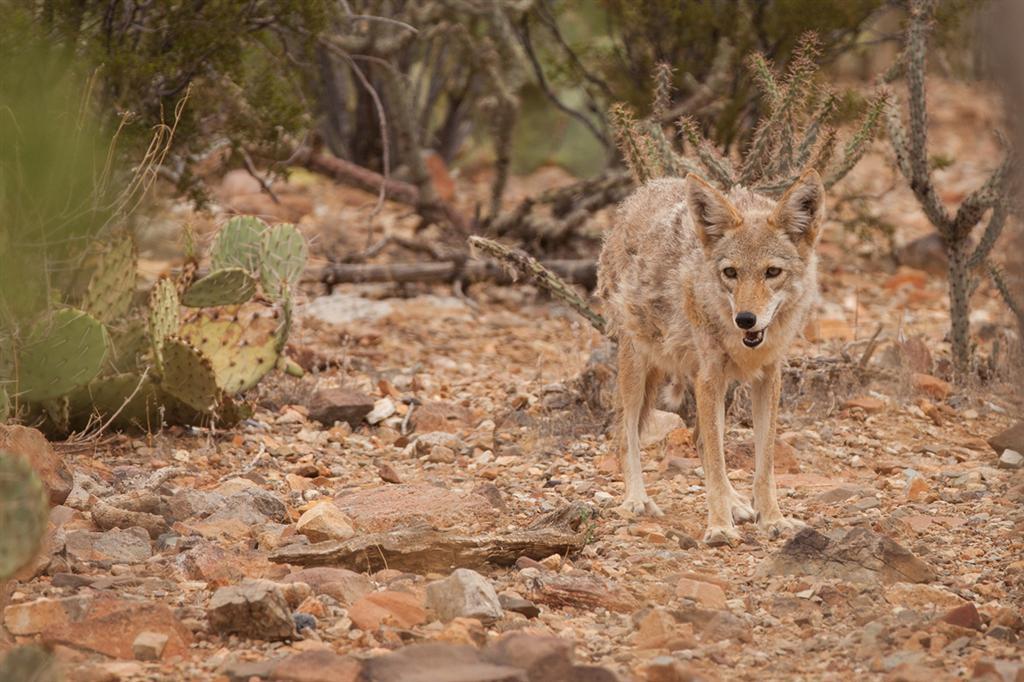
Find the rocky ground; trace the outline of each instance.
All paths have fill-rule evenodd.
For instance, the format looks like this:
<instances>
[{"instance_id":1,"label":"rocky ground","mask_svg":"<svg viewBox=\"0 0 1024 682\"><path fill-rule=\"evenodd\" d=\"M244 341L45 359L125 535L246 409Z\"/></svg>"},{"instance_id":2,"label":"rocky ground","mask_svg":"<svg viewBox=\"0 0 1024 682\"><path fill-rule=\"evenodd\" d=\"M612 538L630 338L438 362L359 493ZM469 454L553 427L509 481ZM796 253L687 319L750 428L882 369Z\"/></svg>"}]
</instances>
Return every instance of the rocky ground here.
<instances>
[{"instance_id":1,"label":"rocky ground","mask_svg":"<svg viewBox=\"0 0 1024 682\"><path fill-rule=\"evenodd\" d=\"M47 445L34 432L13 426L0 436L40 465L54 501L47 550L13 587L2 620L9 639L50 643L71 680L511 681L752 679L1024 680L1024 457L1024 426L1006 432L1020 412L1010 390L1016 375L997 353L985 381L954 387L949 380L945 284L920 242L900 250L903 266L887 257L884 235L863 229L872 219L893 225L896 244L909 244L929 231L912 198L893 178L881 147L837 191L822 253L823 301L787 369L777 466L782 508L811 526L796 537L771 539L744 525L741 545L711 548L700 544L705 512L702 474L686 423L666 411L646 435L645 475L650 493L667 514L659 519L632 518L616 509L623 488L608 430L610 370L601 361L605 342L580 317L525 286L474 285L465 295L445 287L345 286L328 296L311 283L292 350L309 372L303 379L278 378L261 387L255 417L228 431L169 429L156 434ZM953 203L996 164L995 145L969 132L991 124L991 102L959 85L934 87L936 149L957 161L937 177ZM364 225L374 197L296 176L275 208L224 183L222 204L241 209L291 212L322 254L337 247L338 224ZM742 390L730 410L727 445L730 476L741 490L750 488L752 435ZM972 323L984 358L1007 346L1008 317L989 286L981 286ZM397 233L410 230L416 219L389 205L377 225ZM157 251L147 262L155 273L169 265ZM517 188L558 176L547 170ZM459 186L469 199L475 185L465 177Z\"/></svg>"}]
</instances>

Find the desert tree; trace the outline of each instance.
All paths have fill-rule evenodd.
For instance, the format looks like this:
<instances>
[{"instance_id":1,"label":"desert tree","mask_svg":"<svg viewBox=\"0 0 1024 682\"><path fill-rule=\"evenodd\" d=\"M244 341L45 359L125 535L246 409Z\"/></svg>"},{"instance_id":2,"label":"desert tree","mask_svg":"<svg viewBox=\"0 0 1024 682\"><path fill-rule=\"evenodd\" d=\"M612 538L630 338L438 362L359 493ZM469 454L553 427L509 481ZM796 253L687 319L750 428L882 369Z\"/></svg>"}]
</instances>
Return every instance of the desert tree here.
<instances>
[{"instance_id":1,"label":"desert tree","mask_svg":"<svg viewBox=\"0 0 1024 682\"><path fill-rule=\"evenodd\" d=\"M909 184L924 213L942 239L948 259L949 298L951 325L950 335L955 372L959 380L965 379L971 368L971 348L969 326L970 299L987 267L994 274L997 287L1001 284L997 269L988 267L988 259L1013 209L1011 182L1015 160L1014 152L1008 148L1000 163L987 179L964 199L953 213L941 201L929 167L927 131L928 120L925 78L928 36L934 8L934 0L911 0L905 49L901 61L907 88L906 117L897 100L891 99L886 107L886 124L899 171ZM975 247L972 236L987 214L988 218Z\"/></svg>"}]
</instances>

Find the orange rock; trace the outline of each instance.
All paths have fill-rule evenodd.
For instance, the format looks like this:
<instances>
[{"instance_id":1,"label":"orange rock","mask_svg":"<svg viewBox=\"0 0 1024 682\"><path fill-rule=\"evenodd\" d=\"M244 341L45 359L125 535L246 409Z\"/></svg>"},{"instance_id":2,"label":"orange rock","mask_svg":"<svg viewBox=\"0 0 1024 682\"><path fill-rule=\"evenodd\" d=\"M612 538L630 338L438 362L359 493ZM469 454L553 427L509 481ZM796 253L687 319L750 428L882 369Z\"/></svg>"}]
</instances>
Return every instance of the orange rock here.
<instances>
[{"instance_id":1,"label":"orange rock","mask_svg":"<svg viewBox=\"0 0 1024 682\"><path fill-rule=\"evenodd\" d=\"M637 649L657 649L666 648L671 650L695 647L693 625L689 623L677 623L673 616L664 609L660 608L654 608L640 621L633 636L633 643Z\"/></svg>"},{"instance_id":2,"label":"orange rock","mask_svg":"<svg viewBox=\"0 0 1024 682\"><path fill-rule=\"evenodd\" d=\"M920 476L915 476L910 482L906 489L906 498L911 501L919 501L925 499L930 491L930 487L926 479Z\"/></svg>"},{"instance_id":3,"label":"orange rock","mask_svg":"<svg viewBox=\"0 0 1024 682\"><path fill-rule=\"evenodd\" d=\"M89 597L77 596L58 600L43 599L6 608L4 615L5 626L14 634L40 635L45 643L62 645L98 653L114 658L130 660L134 658L132 643L142 632L153 632L165 635L169 638L162 652L163 659L183 655L191 643L191 633L176 618L170 608L161 604L124 600L113 597Z\"/></svg>"},{"instance_id":4,"label":"orange rock","mask_svg":"<svg viewBox=\"0 0 1024 682\"><path fill-rule=\"evenodd\" d=\"M724 590L719 585L684 577L679 579L676 588L676 595L691 599L701 605L714 609L726 609L726 598Z\"/></svg>"},{"instance_id":5,"label":"orange rock","mask_svg":"<svg viewBox=\"0 0 1024 682\"><path fill-rule=\"evenodd\" d=\"M913 373L912 378L916 390L927 395L932 398L938 400L945 400L949 395L952 389L949 383L941 379L927 374L919 373Z\"/></svg>"},{"instance_id":6,"label":"orange rock","mask_svg":"<svg viewBox=\"0 0 1024 682\"><path fill-rule=\"evenodd\" d=\"M893 291L907 285L914 288L920 289L925 287L929 279L928 273L917 269L904 266L901 266L896 274L891 276L883 283L883 287L888 290Z\"/></svg>"},{"instance_id":7,"label":"orange rock","mask_svg":"<svg viewBox=\"0 0 1024 682\"><path fill-rule=\"evenodd\" d=\"M412 594L394 591L384 591L370 594L356 602L349 610L349 616L355 625L363 630L374 631L385 625L389 625L409 628L426 622L427 618L426 610L419 599Z\"/></svg>"},{"instance_id":8,"label":"orange rock","mask_svg":"<svg viewBox=\"0 0 1024 682\"><path fill-rule=\"evenodd\" d=\"M885 410L885 404L882 400L869 396L861 396L848 399L843 405L844 409L860 408L868 413L876 413Z\"/></svg>"},{"instance_id":9,"label":"orange rock","mask_svg":"<svg viewBox=\"0 0 1024 682\"><path fill-rule=\"evenodd\" d=\"M19 456L28 462L36 472L49 494L50 504L55 505L63 504L72 489L72 475L61 457L57 455L50 444L41 432L33 428L15 425L8 426L0 425L0 450Z\"/></svg>"}]
</instances>

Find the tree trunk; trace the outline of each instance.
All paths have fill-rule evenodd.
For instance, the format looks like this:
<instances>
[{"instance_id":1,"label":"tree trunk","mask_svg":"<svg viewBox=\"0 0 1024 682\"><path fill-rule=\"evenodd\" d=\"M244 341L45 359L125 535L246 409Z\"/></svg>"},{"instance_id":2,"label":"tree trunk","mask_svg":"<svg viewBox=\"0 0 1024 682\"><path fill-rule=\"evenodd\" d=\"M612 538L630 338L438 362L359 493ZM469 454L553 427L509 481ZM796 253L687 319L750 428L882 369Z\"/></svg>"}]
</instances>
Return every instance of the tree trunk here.
<instances>
[{"instance_id":1,"label":"tree trunk","mask_svg":"<svg viewBox=\"0 0 1024 682\"><path fill-rule=\"evenodd\" d=\"M957 381L963 381L969 373L971 349L969 327L969 305L971 286L971 276L968 264L969 258L967 240L961 240L949 246L949 270L951 337L954 365Z\"/></svg>"}]
</instances>

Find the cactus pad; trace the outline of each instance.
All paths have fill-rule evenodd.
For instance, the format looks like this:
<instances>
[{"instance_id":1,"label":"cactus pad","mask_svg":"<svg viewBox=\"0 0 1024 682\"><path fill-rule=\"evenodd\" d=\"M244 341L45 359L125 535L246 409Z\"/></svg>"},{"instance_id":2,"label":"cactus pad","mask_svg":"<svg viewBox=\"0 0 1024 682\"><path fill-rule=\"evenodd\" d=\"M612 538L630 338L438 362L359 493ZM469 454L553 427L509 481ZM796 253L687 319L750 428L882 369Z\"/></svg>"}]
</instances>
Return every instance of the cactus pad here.
<instances>
[{"instance_id":1,"label":"cactus pad","mask_svg":"<svg viewBox=\"0 0 1024 682\"><path fill-rule=\"evenodd\" d=\"M168 337L163 343L163 362L161 388L194 409L203 412L211 412L221 399L222 392L218 387L215 373L209 360L197 349L187 342L176 337Z\"/></svg>"},{"instance_id":2,"label":"cactus pad","mask_svg":"<svg viewBox=\"0 0 1024 682\"><path fill-rule=\"evenodd\" d=\"M84 430L91 424L104 423L113 418L111 425L116 428L139 428L149 431L154 431L159 428L159 411L160 397L155 383L148 376L127 372L99 378L70 395L69 414L69 424L73 429Z\"/></svg>"},{"instance_id":3,"label":"cactus pad","mask_svg":"<svg viewBox=\"0 0 1024 682\"><path fill-rule=\"evenodd\" d=\"M47 493L37 474L28 462L20 456L0 451L0 582L8 579L34 558L39 548L48 523L48 510Z\"/></svg>"},{"instance_id":4,"label":"cactus pad","mask_svg":"<svg viewBox=\"0 0 1024 682\"><path fill-rule=\"evenodd\" d=\"M265 307L254 303L247 305L200 312L187 319L182 325L179 333L182 339L194 346L211 362L219 386L229 394L239 393L253 387L276 365L278 358L276 331L279 325L276 312Z\"/></svg>"},{"instance_id":5,"label":"cactus pad","mask_svg":"<svg viewBox=\"0 0 1024 682\"><path fill-rule=\"evenodd\" d=\"M180 306L176 289L173 283L168 278L162 278L154 285L149 298L149 332L158 368L162 366L162 348L165 339L176 332L180 321Z\"/></svg>"},{"instance_id":6,"label":"cactus pad","mask_svg":"<svg viewBox=\"0 0 1024 682\"><path fill-rule=\"evenodd\" d=\"M100 322L107 323L126 314L131 305L135 290L136 274L136 260L134 244L130 234L126 233L114 239L98 256L92 275L81 304L82 309L96 317Z\"/></svg>"},{"instance_id":7,"label":"cactus pad","mask_svg":"<svg viewBox=\"0 0 1024 682\"><path fill-rule=\"evenodd\" d=\"M144 363L144 357L150 347L148 325L146 319L131 319L108 326L110 349L108 356L107 369L104 373L118 373L138 370Z\"/></svg>"},{"instance_id":8,"label":"cactus pad","mask_svg":"<svg viewBox=\"0 0 1024 682\"><path fill-rule=\"evenodd\" d=\"M232 219L218 232L210 252L211 269L216 270L227 268L240 268L248 272L255 273L259 264L262 236L267 227L265 223L256 217L248 216L241 216Z\"/></svg>"},{"instance_id":9,"label":"cactus pad","mask_svg":"<svg viewBox=\"0 0 1024 682\"><path fill-rule=\"evenodd\" d=\"M23 399L30 402L39 402L63 396L92 380L101 371L108 347L108 335L103 325L87 313L73 309L62 309L38 322L28 334L19 354L17 387Z\"/></svg>"},{"instance_id":10,"label":"cactus pad","mask_svg":"<svg viewBox=\"0 0 1024 682\"><path fill-rule=\"evenodd\" d=\"M214 271L207 276L191 284L185 292L181 300L182 304L189 307L199 308L241 304L251 299L256 290L256 283L246 270L239 268L227 268Z\"/></svg>"},{"instance_id":11,"label":"cactus pad","mask_svg":"<svg viewBox=\"0 0 1024 682\"><path fill-rule=\"evenodd\" d=\"M275 301L280 302L290 297L291 291L298 282L306 263L308 251L304 236L291 224L279 224L267 230L263 235L260 256L260 274L261 284L266 295Z\"/></svg>"}]
</instances>

